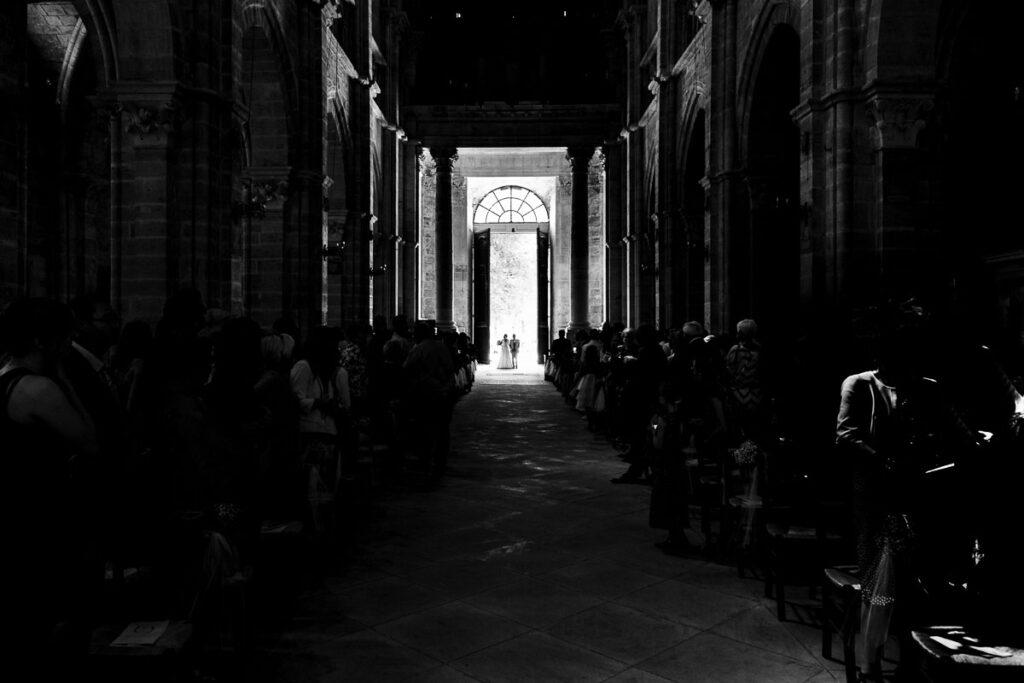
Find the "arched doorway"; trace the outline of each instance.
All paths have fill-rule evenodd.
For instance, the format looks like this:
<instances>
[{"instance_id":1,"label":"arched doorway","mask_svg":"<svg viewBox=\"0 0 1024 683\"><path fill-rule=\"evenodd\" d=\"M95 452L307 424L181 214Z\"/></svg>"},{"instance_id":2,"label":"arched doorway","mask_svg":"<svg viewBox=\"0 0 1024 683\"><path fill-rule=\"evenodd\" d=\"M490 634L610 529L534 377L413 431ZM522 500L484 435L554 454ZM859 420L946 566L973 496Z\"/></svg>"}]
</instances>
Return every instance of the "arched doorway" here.
<instances>
[{"instance_id":1,"label":"arched doorway","mask_svg":"<svg viewBox=\"0 0 1024 683\"><path fill-rule=\"evenodd\" d=\"M90 16L82 16L73 2L27 3L26 98L25 144L27 149L25 258L22 288L31 295L68 298L87 293L105 301L111 300L111 167L110 114L97 103L97 93L104 85L106 71L99 36L91 35L87 27Z\"/></svg>"},{"instance_id":2,"label":"arched doorway","mask_svg":"<svg viewBox=\"0 0 1024 683\"><path fill-rule=\"evenodd\" d=\"M520 359L536 357L538 361L549 336L549 230L550 216L548 207L537 193L523 186L505 185L489 192L473 207L474 311L474 335L480 360L488 364L492 348L502 336L515 334L521 340Z\"/></svg>"},{"instance_id":3,"label":"arched doorway","mask_svg":"<svg viewBox=\"0 0 1024 683\"><path fill-rule=\"evenodd\" d=\"M684 282L685 294L683 319L704 321L706 317L704 309L704 263L703 250L706 214L706 195L705 187L707 173L706 152L706 118L704 109L699 109L694 117L684 157L683 212L682 238L685 246L685 267ZM674 325L679 326L684 321L676 320Z\"/></svg>"},{"instance_id":4,"label":"arched doorway","mask_svg":"<svg viewBox=\"0 0 1024 683\"><path fill-rule=\"evenodd\" d=\"M799 37L792 27L782 23L774 28L766 46L757 74L748 116L746 169L749 192L749 216L738 252L743 261L732 271L745 286L738 292L745 301L736 302L737 319L748 315L755 318L767 339L794 328L798 317L800 297L800 241L799 226L800 146L799 130L790 113L798 104L800 93L800 68Z\"/></svg>"}]
</instances>

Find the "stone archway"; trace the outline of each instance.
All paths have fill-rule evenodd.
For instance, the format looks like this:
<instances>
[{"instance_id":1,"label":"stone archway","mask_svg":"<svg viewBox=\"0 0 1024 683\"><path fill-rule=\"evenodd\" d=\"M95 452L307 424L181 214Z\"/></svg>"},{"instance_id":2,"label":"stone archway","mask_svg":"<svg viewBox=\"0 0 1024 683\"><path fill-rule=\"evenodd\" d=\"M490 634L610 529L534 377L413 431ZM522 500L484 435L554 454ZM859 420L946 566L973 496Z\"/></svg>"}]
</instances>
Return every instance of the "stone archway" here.
<instances>
[{"instance_id":1,"label":"stone archway","mask_svg":"<svg viewBox=\"0 0 1024 683\"><path fill-rule=\"evenodd\" d=\"M473 336L481 363L488 363L493 346L502 334L515 334L524 341L521 358L527 357L534 349L539 363L549 335L550 228L548 208L536 193L523 187L503 186L486 194L474 207L473 226ZM515 325L501 324L503 309L513 306L519 311ZM534 317L537 323L531 326L525 317ZM536 310L533 316L523 313L529 309ZM536 309L530 301L535 299ZM519 276L522 271L526 280Z\"/></svg>"},{"instance_id":2,"label":"stone archway","mask_svg":"<svg viewBox=\"0 0 1024 683\"><path fill-rule=\"evenodd\" d=\"M704 253L705 223L708 216L706 186L707 181L706 114L704 108L697 108L690 119L682 167L684 171L682 194L682 224L680 237L684 245L685 270L682 279L682 287L685 293L683 300L683 309L673 322L673 326L681 326L683 319L704 321L706 317L704 289Z\"/></svg>"},{"instance_id":3,"label":"stone archway","mask_svg":"<svg viewBox=\"0 0 1024 683\"><path fill-rule=\"evenodd\" d=\"M24 288L28 293L67 299L85 293L107 301L111 299L112 270L111 255L111 109L102 105L98 94L106 88L117 65L111 63L101 34L94 35L87 27L100 24L92 16L80 14L80 6L88 10L88 6L67 1L48 3L30 3L27 7L27 90L25 140L29 153L26 171L26 203L28 227L23 247L25 252Z\"/></svg>"},{"instance_id":4,"label":"stone archway","mask_svg":"<svg viewBox=\"0 0 1024 683\"><path fill-rule=\"evenodd\" d=\"M793 328L799 312L801 280L799 206L800 176L800 143L799 130L790 113L798 105L800 93L800 36L787 24L777 24L769 37L754 81L746 119L746 178L749 194L746 220L737 221L735 260L730 270L735 282L733 310L741 317L751 316L757 319L766 337Z\"/></svg>"}]
</instances>

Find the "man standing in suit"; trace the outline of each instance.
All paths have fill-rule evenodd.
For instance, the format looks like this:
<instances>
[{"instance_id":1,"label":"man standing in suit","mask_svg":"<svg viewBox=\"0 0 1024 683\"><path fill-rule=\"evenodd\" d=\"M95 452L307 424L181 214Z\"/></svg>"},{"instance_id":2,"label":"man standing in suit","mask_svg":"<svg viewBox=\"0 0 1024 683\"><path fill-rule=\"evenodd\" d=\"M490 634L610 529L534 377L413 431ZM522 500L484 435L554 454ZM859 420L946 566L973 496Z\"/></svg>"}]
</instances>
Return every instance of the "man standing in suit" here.
<instances>
[{"instance_id":1,"label":"man standing in suit","mask_svg":"<svg viewBox=\"0 0 1024 683\"><path fill-rule=\"evenodd\" d=\"M512 365L513 369L518 368L518 356L520 345L520 340L513 334L509 344L512 360Z\"/></svg>"}]
</instances>

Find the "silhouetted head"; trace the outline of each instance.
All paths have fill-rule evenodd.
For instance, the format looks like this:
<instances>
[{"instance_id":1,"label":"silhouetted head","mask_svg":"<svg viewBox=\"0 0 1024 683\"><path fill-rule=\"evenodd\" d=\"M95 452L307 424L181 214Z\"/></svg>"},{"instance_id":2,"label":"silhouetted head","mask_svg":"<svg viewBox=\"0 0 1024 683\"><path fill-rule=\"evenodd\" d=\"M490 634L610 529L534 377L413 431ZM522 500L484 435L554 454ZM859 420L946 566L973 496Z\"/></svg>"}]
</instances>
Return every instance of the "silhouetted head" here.
<instances>
[{"instance_id":1,"label":"silhouetted head","mask_svg":"<svg viewBox=\"0 0 1024 683\"><path fill-rule=\"evenodd\" d=\"M0 313L0 351L16 357L22 357L37 352L42 354L45 363L55 363L61 352L67 349L73 333L73 316L69 307L65 304L41 298L17 297Z\"/></svg>"},{"instance_id":2,"label":"silhouetted head","mask_svg":"<svg viewBox=\"0 0 1024 683\"><path fill-rule=\"evenodd\" d=\"M416 322L414 329L414 341L418 343L428 339L432 339L434 336L434 329L428 321L421 320Z\"/></svg>"}]
</instances>

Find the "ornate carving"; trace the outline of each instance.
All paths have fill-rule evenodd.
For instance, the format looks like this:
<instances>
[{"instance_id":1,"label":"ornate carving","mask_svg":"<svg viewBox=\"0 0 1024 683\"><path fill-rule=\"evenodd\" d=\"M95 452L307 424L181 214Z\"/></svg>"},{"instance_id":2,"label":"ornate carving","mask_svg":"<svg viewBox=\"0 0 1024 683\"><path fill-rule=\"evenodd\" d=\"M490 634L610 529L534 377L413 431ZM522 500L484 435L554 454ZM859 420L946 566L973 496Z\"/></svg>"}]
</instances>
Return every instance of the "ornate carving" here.
<instances>
[{"instance_id":1,"label":"ornate carving","mask_svg":"<svg viewBox=\"0 0 1024 683\"><path fill-rule=\"evenodd\" d=\"M127 104L120 107L120 111L124 114L125 130L128 134L134 135L141 140L150 137L158 137L165 136L174 130L176 113L176 109L170 104L165 104L158 109L141 105Z\"/></svg>"},{"instance_id":2,"label":"ornate carving","mask_svg":"<svg viewBox=\"0 0 1024 683\"><path fill-rule=\"evenodd\" d=\"M868 117L873 121L872 132L875 149L907 149L916 147L918 134L927 125L926 116L934 106L934 98L930 95L908 95L876 96L866 103Z\"/></svg>"},{"instance_id":3,"label":"ornate carving","mask_svg":"<svg viewBox=\"0 0 1024 683\"><path fill-rule=\"evenodd\" d=\"M594 146L574 146L568 148L566 158L570 163L574 174L577 173L588 173L590 162L595 150Z\"/></svg>"},{"instance_id":4,"label":"ornate carving","mask_svg":"<svg viewBox=\"0 0 1024 683\"><path fill-rule=\"evenodd\" d=\"M232 211L233 217L237 220L242 217L255 218L263 218L270 204L282 200L287 196L288 188L288 180L268 181L260 182L250 181L244 191L244 200L235 204Z\"/></svg>"},{"instance_id":5,"label":"ornate carving","mask_svg":"<svg viewBox=\"0 0 1024 683\"><path fill-rule=\"evenodd\" d=\"M435 148L430 148L430 154L434 161L436 168L436 172L441 173L451 173L454 163L458 157L457 149L453 147L439 147Z\"/></svg>"}]
</instances>

